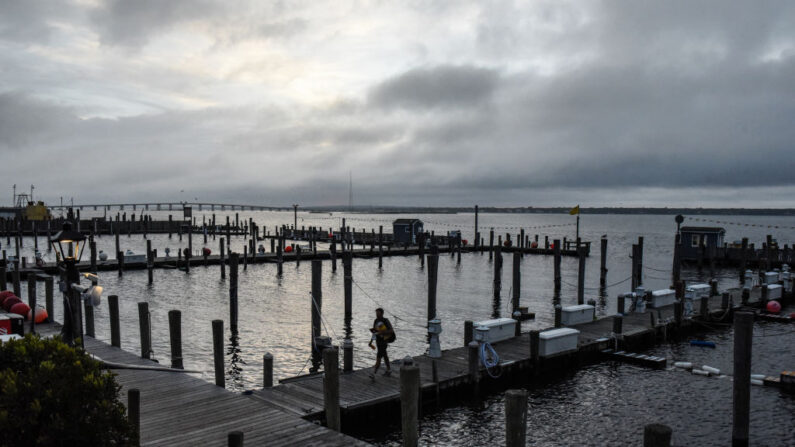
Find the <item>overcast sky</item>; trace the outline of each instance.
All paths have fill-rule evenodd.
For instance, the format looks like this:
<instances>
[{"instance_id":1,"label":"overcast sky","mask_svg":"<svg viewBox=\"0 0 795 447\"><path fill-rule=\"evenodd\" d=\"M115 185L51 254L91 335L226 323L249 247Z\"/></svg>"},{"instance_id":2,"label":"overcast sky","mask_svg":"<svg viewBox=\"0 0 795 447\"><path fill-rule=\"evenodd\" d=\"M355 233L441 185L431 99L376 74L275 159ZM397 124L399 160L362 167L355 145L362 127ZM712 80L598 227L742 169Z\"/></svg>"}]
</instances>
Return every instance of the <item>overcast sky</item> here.
<instances>
[{"instance_id":1,"label":"overcast sky","mask_svg":"<svg viewBox=\"0 0 795 447\"><path fill-rule=\"evenodd\" d=\"M322 205L347 204L349 171L353 174L354 204L399 205L604 206L713 206L792 207L795 190L795 2L739 1L418 1L225 1L0 0L0 190L2 204L10 203L12 183L24 189L35 183L37 195L54 204L61 195L78 203L143 200L192 200L281 205L292 203Z\"/></svg>"}]
</instances>

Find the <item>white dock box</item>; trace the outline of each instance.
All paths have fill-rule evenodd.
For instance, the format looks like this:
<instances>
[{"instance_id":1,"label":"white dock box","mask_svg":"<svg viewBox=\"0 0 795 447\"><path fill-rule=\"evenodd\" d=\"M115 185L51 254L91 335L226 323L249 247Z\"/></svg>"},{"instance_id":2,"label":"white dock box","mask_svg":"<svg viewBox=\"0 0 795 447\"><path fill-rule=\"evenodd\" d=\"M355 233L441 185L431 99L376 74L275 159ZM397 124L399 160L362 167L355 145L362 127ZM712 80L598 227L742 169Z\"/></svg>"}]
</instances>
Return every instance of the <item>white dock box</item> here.
<instances>
[{"instance_id":1,"label":"white dock box","mask_svg":"<svg viewBox=\"0 0 795 447\"><path fill-rule=\"evenodd\" d=\"M593 321L594 313L594 306L582 304L584 305L580 305L566 306L561 308L561 323L565 326L567 326L585 323Z\"/></svg>"},{"instance_id":2,"label":"white dock box","mask_svg":"<svg viewBox=\"0 0 795 447\"><path fill-rule=\"evenodd\" d=\"M685 297L687 299L696 299L704 297L709 297L711 291L711 287L709 284L705 284L695 284L691 285L686 288Z\"/></svg>"},{"instance_id":3,"label":"white dock box","mask_svg":"<svg viewBox=\"0 0 795 447\"><path fill-rule=\"evenodd\" d=\"M489 329L487 333L487 340L476 340L479 341L484 341L489 343L493 343L513 338L515 335L516 320L509 318L497 318L499 319L486 320L473 323L473 327L476 328L484 327Z\"/></svg>"},{"instance_id":4,"label":"white dock box","mask_svg":"<svg viewBox=\"0 0 795 447\"><path fill-rule=\"evenodd\" d=\"M663 289L651 292L651 302L649 306L652 308L660 308L666 306L673 305L676 299L675 294L675 290L669 289Z\"/></svg>"},{"instance_id":5,"label":"white dock box","mask_svg":"<svg viewBox=\"0 0 795 447\"><path fill-rule=\"evenodd\" d=\"M767 286L767 300L778 300L782 298L782 286L778 284L772 284Z\"/></svg>"},{"instance_id":6,"label":"white dock box","mask_svg":"<svg viewBox=\"0 0 795 447\"><path fill-rule=\"evenodd\" d=\"M764 284L777 284L779 280L779 272L771 271L764 273Z\"/></svg>"},{"instance_id":7,"label":"white dock box","mask_svg":"<svg viewBox=\"0 0 795 447\"><path fill-rule=\"evenodd\" d=\"M539 356L544 357L567 352L576 350L578 341L579 331L571 328L558 328L539 333Z\"/></svg>"}]
</instances>

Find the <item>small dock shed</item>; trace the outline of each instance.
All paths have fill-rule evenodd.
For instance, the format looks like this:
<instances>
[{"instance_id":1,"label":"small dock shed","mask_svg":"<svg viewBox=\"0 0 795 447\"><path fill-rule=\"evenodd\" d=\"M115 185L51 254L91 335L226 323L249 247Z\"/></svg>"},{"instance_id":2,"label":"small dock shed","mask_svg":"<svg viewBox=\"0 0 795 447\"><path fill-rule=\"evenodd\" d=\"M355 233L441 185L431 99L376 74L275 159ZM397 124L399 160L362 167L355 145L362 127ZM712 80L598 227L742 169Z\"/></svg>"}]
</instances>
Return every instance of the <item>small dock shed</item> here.
<instances>
[{"instance_id":1,"label":"small dock shed","mask_svg":"<svg viewBox=\"0 0 795 447\"><path fill-rule=\"evenodd\" d=\"M725 228L719 227L703 227L685 226L680 228L681 240L681 253L684 258L697 258L700 252L702 245L708 253L715 248L722 247L724 243Z\"/></svg>"},{"instance_id":2,"label":"small dock shed","mask_svg":"<svg viewBox=\"0 0 795 447\"><path fill-rule=\"evenodd\" d=\"M397 219L393 222L393 236L395 242L407 244L416 244L417 235L421 234L424 230L422 221L415 218L403 218Z\"/></svg>"}]
</instances>

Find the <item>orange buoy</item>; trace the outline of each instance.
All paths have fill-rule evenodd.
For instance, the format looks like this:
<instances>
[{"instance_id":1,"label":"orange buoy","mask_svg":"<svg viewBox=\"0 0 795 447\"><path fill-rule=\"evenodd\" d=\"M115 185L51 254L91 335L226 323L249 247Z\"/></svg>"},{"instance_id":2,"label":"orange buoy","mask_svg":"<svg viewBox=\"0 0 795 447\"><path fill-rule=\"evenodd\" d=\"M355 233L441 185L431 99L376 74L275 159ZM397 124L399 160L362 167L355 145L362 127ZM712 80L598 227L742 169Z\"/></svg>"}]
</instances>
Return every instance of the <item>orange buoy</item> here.
<instances>
[{"instance_id":1,"label":"orange buoy","mask_svg":"<svg viewBox=\"0 0 795 447\"><path fill-rule=\"evenodd\" d=\"M284 251L287 253L293 252L291 251L293 250L292 246L288 245L289 246L286 246Z\"/></svg>"},{"instance_id":2,"label":"orange buoy","mask_svg":"<svg viewBox=\"0 0 795 447\"><path fill-rule=\"evenodd\" d=\"M47 320L48 316L46 309L37 306L35 310L35 323L39 324ZM30 320L34 312L31 308L27 315L27 320Z\"/></svg>"}]
</instances>

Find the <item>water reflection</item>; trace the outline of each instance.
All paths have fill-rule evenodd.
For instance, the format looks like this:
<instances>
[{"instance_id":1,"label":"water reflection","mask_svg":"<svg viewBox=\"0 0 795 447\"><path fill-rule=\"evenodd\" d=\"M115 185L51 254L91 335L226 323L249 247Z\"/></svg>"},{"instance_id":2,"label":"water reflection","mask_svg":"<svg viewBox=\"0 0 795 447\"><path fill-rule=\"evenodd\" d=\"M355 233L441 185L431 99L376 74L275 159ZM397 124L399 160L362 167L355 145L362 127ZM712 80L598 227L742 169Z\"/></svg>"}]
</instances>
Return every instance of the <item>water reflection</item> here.
<instances>
[{"instance_id":1,"label":"water reflection","mask_svg":"<svg viewBox=\"0 0 795 447\"><path fill-rule=\"evenodd\" d=\"M239 337L237 331L232 331L229 340L229 345L227 351L227 355L229 358L229 367L227 371L228 383L231 388L236 390L244 388L243 367L246 363L241 356L241 351L239 341Z\"/></svg>"}]
</instances>

